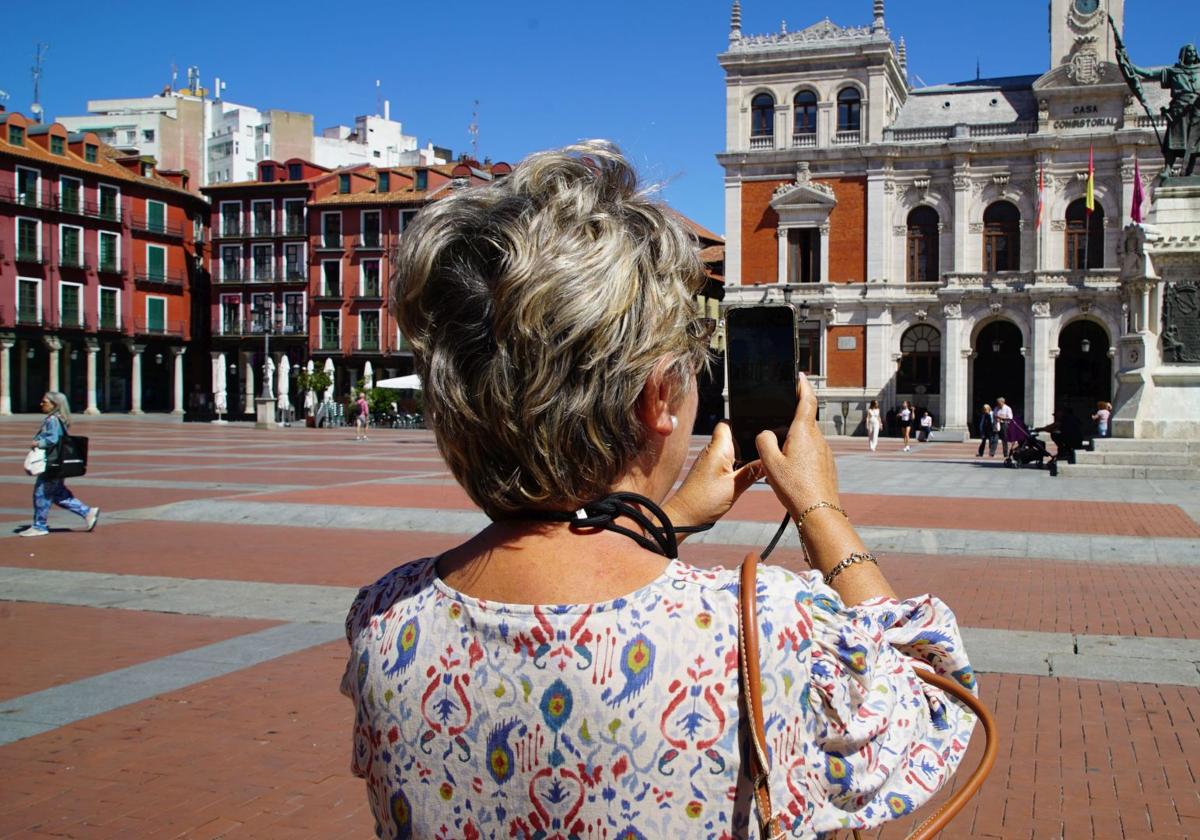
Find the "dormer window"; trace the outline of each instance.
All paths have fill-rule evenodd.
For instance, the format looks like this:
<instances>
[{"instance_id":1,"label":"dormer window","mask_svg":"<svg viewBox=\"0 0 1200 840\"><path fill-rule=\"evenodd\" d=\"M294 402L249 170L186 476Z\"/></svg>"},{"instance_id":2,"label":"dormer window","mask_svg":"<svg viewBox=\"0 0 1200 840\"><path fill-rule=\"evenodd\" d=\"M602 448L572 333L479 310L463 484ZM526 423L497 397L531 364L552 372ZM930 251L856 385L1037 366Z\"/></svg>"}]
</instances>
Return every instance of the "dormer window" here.
<instances>
[{"instance_id":1,"label":"dormer window","mask_svg":"<svg viewBox=\"0 0 1200 840\"><path fill-rule=\"evenodd\" d=\"M265 182L271 182L275 181L275 166L268 164L264 164L261 168L261 180Z\"/></svg>"},{"instance_id":2,"label":"dormer window","mask_svg":"<svg viewBox=\"0 0 1200 840\"><path fill-rule=\"evenodd\" d=\"M65 140L63 137L56 135L51 135L50 140L50 149L51 153L60 156L65 155Z\"/></svg>"},{"instance_id":3,"label":"dormer window","mask_svg":"<svg viewBox=\"0 0 1200 840\"><path fill-rule=\"evenodd\" d=\"M297 181L302 180L303 176L302 166L297 163L292 163L287 166L288 174L288 181Z\"/></svg>"},{"instance_id":4,"label":"dormer window","mask_svg":"<svg viewBox=\"0 0 1200 840\"><path fill-rule=\"evenodd\" d=\"M143 162L141 165L141 173L142 177L150 177L151 173L151 168L150 164Z\"/></svg>"},{"instance_id":5,"label":"dormer window","mask_svg":"<svg viewBox=\"0 0 1200 840\"><path fill-rule=\"evenodd\" d=\"M422 192L428 188L428 171L424 169L420 169L415 172L415 189Z\"/></svg>"},{"instance_id":6,"label":"dormer window","mask_svg":"<svg viewBox=\"0 0 1200 840\"><path fill-rule=\"evenodd\" d=\"M85 161L91 163L96 163L98 159L98 146L95 144L85 144L84 150L85 152Z\"/></svg>"},{"instance_id":7,"label":"dormer window","mask_svg":"<svg viewBox=\"0 0 1200 840\"><path fill-rule=\"evenodd\" d=\"M377 191L381 193L385 193L390 191L390 173L382 171L378 173L378 178Z\"/></svg>"},{"instance_id":8,"label":"dormer window","mask_svg":"<svg viewBox=\"0 0 1200 840\"><path fill-rule=\"evenodd\" d=\"M24 146L24 141L25 133L23 127L16 125L9 125L8 134L8 144L15 146Z\"/></svg>"},{"instance_id":9,"label":"dormer window","mask_svg":"<svg viewBox=\"0 0 1200 840\"><path fill-rule=\"evenodd\" d=\"M347 194L351 192L351 180L349 174L339 175L339 192L343 194Z\"/></svg>"}]
</instances>

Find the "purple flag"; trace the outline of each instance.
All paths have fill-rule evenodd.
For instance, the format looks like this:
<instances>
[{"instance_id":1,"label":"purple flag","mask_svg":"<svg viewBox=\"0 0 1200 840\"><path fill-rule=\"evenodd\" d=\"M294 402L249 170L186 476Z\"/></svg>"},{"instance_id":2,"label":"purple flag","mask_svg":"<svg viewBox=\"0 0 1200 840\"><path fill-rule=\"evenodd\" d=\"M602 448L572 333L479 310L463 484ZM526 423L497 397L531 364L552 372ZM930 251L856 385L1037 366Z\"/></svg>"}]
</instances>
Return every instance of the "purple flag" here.
<instances>
[{"instance_id":1,"label":"purple flag","mask_svg":"<svg viewBox=\"0 0 1200 840\"><path fill-rule=\"evenodd\" d=\"M1140 174L1140 166L1137 158L1135 155L1135 165L1133 191L1131 205L1131 218L1134 223L1141 224L1143 220L1143 206L1145 199L1145 195Z\"/></svg>"}]
</instances>

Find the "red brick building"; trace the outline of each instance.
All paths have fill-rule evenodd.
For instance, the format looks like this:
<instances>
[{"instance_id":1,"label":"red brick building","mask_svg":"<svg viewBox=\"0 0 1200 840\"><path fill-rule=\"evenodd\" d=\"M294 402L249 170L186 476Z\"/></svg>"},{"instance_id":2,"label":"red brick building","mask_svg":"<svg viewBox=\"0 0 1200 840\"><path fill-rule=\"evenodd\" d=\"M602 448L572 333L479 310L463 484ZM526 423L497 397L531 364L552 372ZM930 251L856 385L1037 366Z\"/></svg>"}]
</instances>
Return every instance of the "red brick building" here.
<instances>
[{"instance_id":1,"label":"red brick building","mask_svg":"<svg viewBox=\"0 0 1200 840\"><path fill-rule=\"evenodd\" d=\"M473 162L423 167L376 168L363 166L332 171L298 159L260 162L258 181L203 187L211 202L213 238L211 315L213 355L225 354L229 408L234 417L253 411L253 398L261 393L265 352L277 366L285 354L295 372L313 359L320 368L333 359L336 393L344 394L362 377L368 361L376 379L412 372L412 358L385 304L390 258L407 224L423 205L456 189L482 185L511 171L506 163L480 165ZM289 395L297 407L304 398L293 383Z\"/></svg>"},{"instance_id":2,"label":"red brick building","mask_svg":"<svg viewBox=\"0 0 1200 840\"><path fill-rule=\"evenodd\" d=\"M18 113L0 113L0 414L35 411L45 390L63 390L77 411L168 411L184 413L185 350L192 337L192 287L199 267L206 220L205 201L188 191L187 172L157 172L152 159L124 155L102 144L93 133L69 134L61 124L36 124Z\"/></svg>"}]
</instances>

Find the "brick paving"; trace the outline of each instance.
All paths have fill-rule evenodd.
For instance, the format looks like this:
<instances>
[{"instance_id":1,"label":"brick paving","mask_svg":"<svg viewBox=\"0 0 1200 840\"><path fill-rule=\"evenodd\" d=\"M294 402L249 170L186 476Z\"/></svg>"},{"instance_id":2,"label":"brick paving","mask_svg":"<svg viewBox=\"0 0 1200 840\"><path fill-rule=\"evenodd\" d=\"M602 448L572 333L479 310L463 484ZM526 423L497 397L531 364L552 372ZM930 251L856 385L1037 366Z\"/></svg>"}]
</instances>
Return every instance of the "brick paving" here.
<instances>
[{"instance_id":1,"label":"brick paving","mask_svg":"<svg viewBox=\"0 0 1200 840\"><path fill-rule=\"evenodd\" d=\"M296 429L265 433L242 426L192 426L145 420L80 418L75 432L92 436L93 469L71 484L80 496L111 511L94 534L61 534L29 542L0 533L0 567L110 575L118 580L169 579L351 588L370 581L395 564L455 545L463 535L434 530L338 528L338 519L368 508L385 521L397 507L415 522L437 522L436 512L472 510L466 495L449 480L427 432L377 432L360 445L345 431ZM350 708L337 691L345 647L335 641L239 667L0 746L0 837L371 837L364 787L348 773ZM863 525L978 531L1003 544L1004 528L1016 524L1027 533L1155 539L1167 561L1130 563L1039 558L1034 539L1023 556L895 553L883 558L901 595L932 590L953 607L964 627L1009 634L1027 632L1160 640L1160 650L1200 640L1200 565L1192 550L1200 528L1193 518L1200 489L1194 482L1065 482L976 460L973 444L928 444L906 455L890 440L872 457L859 439L835 439L847 509ZM1179 679L1179 663L1163 661L1160 684L998 672L981 675L981 697L994 710L1004 740L1000 760L983 792L943 836L978 838L1200 837L1200 688ZM68 695L78 681L134 665L147 669L173 655L278 625L276 621L172 612L6 601L0 590L0 652L7 667L0 681L0 701L49 688ZM0 522L27 522L30 486L16 465L34 423L29 418L0 424L0 445L11 468L0 475ZM165 504L175 510L216 498L245 503L247 523L167 521L156 512ZM736 564L746 549L743 545L689 542L681 556L699 565ZM768 491L749 494L730 516L748 523L770 523L779 509ZM323 516L287 526L253 519L297 503ZM800 567L800 552L782 547L772 561ZM56 511L51 527L77 527L77 518ZM881 836L902 837L898 824Z\"/></svg>"}]
</instances>

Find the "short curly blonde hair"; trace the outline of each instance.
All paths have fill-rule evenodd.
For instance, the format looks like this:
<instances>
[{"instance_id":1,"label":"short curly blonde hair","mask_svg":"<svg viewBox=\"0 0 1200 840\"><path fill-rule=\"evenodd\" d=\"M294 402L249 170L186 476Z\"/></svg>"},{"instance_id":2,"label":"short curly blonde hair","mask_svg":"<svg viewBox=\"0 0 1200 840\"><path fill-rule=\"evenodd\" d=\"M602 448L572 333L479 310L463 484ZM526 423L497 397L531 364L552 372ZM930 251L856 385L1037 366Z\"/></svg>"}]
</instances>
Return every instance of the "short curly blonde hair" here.
<instances>
[{"instance_id":1,"label":"short curly blonde hair","mask_svg":"<svg viewBox=\"0 0 1200 840\"><path fill-rule=\"evenodd\" d=\"M615 145L593 141L528 157L508 176L488 186L462 190L425 208L401 238L391 288L390 308L411 345L425 390L425 410L444 459L470 496L492 519L531 509L571 510L606 494L643 448L646 432L636 413L638 396L655 370L682 396L708 346L688 328L697 313L692 299L704 280L696 241L675 214L639 188L636 173Z\"/></svg>"}]
</instances>

